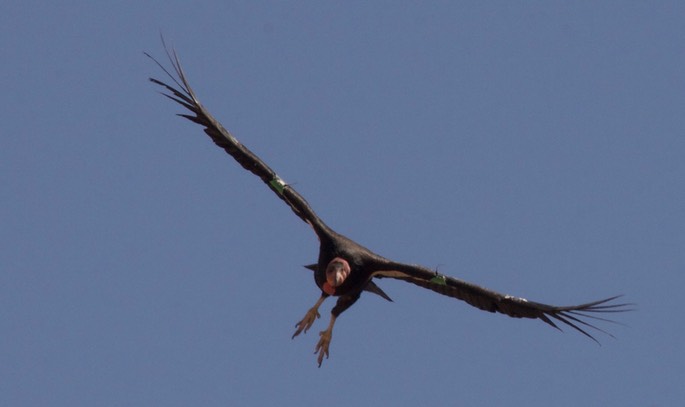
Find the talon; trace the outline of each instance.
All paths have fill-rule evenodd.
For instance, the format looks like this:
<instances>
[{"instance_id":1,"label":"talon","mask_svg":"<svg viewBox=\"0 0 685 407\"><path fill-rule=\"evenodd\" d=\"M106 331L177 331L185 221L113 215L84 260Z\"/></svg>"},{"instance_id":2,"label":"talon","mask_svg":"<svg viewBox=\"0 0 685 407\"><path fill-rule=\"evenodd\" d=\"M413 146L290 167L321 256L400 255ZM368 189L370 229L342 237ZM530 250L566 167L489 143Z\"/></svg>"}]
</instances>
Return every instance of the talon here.
<instances>
[{"instance_id":1,"label":"talon","mask_svg":"<svg viewBox=\"0 0 685 407\"><path fill-rule=\"evenodd\" d=\"M314 307L309 309L301 321L300 321L294 326L297 328L295 332L290 339L294 339L297 336L304 331L305 334L312 326L316 319L320 318L320 315L318 311L318 307Z\"/></svg>"},{"instance_id":2,"label":"talon","mask_svg":"<svg viewBox=\"0 0 685 407\"><path fill-rule=\"evenodd\" d=\"M324 355L328 360L329 356L329 348L332 337L332 333L330 329L319 333L320 337L315 350L314 354L319 354L317 359L318 363L318 367L321 367L323 361Z\"/></svg>"}]
</instances>

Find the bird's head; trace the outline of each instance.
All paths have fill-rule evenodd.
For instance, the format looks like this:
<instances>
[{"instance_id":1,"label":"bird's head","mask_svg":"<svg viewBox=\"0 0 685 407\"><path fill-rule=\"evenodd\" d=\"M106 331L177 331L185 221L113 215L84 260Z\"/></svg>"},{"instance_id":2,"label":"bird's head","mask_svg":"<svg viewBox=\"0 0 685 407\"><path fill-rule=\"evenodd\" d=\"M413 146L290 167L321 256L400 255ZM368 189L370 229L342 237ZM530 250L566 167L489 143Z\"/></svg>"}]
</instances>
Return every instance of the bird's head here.
<instances>
[{"instance_id":1,"label":"bird's head","mask_svg":"<svg viewBox=\"0 0 685 407\"><path fill-rule=\"evenodd\" d=\"M335 293L335 288L341 285L349 275L351 270L348 262L344 259L337 257L330 261L326 268L326 281L323 286L324 290L327 294L332 295Z\"/></svg>"}]
</instances>

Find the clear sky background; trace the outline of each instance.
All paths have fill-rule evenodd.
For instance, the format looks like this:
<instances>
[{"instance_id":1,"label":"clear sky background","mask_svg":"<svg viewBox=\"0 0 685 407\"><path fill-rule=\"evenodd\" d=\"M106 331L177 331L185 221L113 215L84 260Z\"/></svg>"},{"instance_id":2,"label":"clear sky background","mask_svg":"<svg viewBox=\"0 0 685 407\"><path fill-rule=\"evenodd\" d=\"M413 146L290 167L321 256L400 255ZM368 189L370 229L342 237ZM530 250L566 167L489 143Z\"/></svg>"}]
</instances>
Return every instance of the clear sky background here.
<instances>
[{"instance_id":1,"label":"clear sky background","mask_svg":"<svg viewBox=\"0 0 685 407\"><path fill-rule=\"evenodd\" d=\"M685 263L685 9L684 2L372 2L60 2L4 1L0 13L0 377L1 406L443 406L676 406L685 401L682 299ZM572 304L623 293L638 311L616 316L625 325L603 324L617 339L597 333L601 346L573 331L558 332L541 322L496 316L403 282L380 281L395 303L367 294L337 321L329 358L319 370L312 353L333 302L329 300L312 331L291 341L294 325L320 295L309 272L301 266L315 261L319 245L313 233L270 190L211 143L198 126L174 116L180 108L159 95L147 77L164 75L142 52L163 58L160 31L177 50L200 99L221 122L298 190L329 225L386 257L429 267L500 291L547 303Z\"/></svg>"}]
</instances>

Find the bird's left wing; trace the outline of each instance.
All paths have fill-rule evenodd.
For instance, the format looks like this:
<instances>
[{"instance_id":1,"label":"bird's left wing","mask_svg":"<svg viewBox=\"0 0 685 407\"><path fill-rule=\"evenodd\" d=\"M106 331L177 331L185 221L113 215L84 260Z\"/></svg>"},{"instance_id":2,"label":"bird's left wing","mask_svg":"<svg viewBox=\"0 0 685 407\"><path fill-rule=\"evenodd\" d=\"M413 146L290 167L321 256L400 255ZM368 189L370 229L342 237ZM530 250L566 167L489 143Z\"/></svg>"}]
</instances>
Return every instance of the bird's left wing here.
<instances>
[{"instance_id":1,"label":"bird's left wing","mask_svg":"<svg viewBox=\"0 0 685 407\"><path fill-rule=\"evenodd\" d=\"M507 295L452 277L446 276L420 266L389 261L379 266L378 271L374 273L374 277L381 278L392 278L406 281L444 295L462 300L473 306L485 311L501 313L516 318L527 318L540 319L555 328L560 329L553 320L560 321L596 341L596 339L584 329L591 328L609 334L601 329L586 321L586 319L592 319L613 322L607 319L599 317L595 314L628 311L631 304L621 304L612 303L618 296L608 298L583 304L570 306L555 306L529 301L523 298Z\"/></svg>"},{"instance_id":2,"label":"bird's left wing","mask_svg":"<svg viewBox=\"0 0 685 407\"><path fill-rule=\"evenodd\" d=\"M165 45L165 50L173 68L175 76L153 57L146 53L144 54L150 58L167 74L177 87L172 86L158 79L150 78L152 82L165 88L169 93L162 93L167 97L189 110L193 114L178 114L204 127L204 131L213 141L217 145L222 148L231 156L245 169L256 175L305 222L311 225L320 238L320 232L328 228L311 208L304 198L294 189L283 181L273 170L256 155L241 143L212 116L201 104L186 78L176 53L168 50Z\"/></svg>"}]
</instances>

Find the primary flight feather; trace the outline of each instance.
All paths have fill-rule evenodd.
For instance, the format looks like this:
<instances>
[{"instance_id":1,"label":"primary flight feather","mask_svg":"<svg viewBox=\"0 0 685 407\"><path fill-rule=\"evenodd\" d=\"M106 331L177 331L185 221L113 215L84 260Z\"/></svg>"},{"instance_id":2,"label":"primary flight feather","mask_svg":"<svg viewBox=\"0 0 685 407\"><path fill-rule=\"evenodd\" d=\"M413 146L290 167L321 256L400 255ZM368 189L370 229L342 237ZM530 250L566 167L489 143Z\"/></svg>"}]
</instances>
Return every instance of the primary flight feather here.
<instances>
[{"instance_id":1,"label":"primary flight feather","mask_svg":"<svg viewBox=\"0 0 685 407\"><path fill-rule=\"evenodd\" d=\"M357 301L363 291L369 291L391 301L389 297L374 283L374 279L391 278L405 281L463 301L481 310L505 314L511 317L539 319L559 330L558 322L568 326L596 341L594 337L588 332L589 328L607 333L590 323L588 319L607 321L596 314L627 311L630 304L613 302L618 296L571 306L555 306L529 301L523 298L502 294L459 279L447 276L421 266L401 263L384 258L346 237L335 232L318 217L304 198L290 185L286 183L261 159L241 143L202 106L184 74L177 55L166 50L173 69L172 73L151 56L147 54L166 73L176 86L151 78L152 82L166 89L164 95L190 111L180 115L204 127L204 132L244 168L257 176L301 219L312 227L320 242L318 262L305 267L313 270L315 282L322 292L315 304L297 324L293 338L308 330L319 316L318 309L325 299L332 295L339 298L332 310L328 327L319 334L320 338L314 350L320 367L324 357L328 358L333 327L338 316Z\"/></svg>"}]
</instances>

